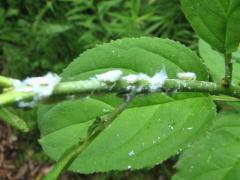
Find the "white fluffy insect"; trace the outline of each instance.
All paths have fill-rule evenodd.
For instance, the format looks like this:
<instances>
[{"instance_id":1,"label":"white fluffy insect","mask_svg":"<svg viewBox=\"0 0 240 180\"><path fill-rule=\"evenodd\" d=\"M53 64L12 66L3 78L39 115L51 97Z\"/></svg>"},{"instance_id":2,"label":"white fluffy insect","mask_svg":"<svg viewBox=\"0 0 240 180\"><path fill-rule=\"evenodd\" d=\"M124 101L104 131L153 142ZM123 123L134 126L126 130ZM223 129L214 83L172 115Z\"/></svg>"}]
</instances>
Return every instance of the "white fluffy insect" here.
<instances>
[{"instance_id":1,"label":"white fluffy insect","mask_svg":"<svg viewBox=\"0 0 240 180\"><path fill-rule=\"evenodd\" d=\"M130 84L133 84L137 82L138 80L139 82L139 75L135 74L131 74L123 77L121 78L126 81Z\"/></svg>"},{"instance_id":2,"label":"white fluffy insect","mask_svg":"<svg viewBox=\"0 0 240 180\"><path fill-rule=\"evenodd\" d=\"M191 72L179 72L178 74L177 72L177 77L182 80L196 80L197 77L195 73Z\"/></svg>"},{"instance_id":3,"label":"white fluffy insect","mask_svg":"<svg viewBox=\"0 0 240 180\"><path fill-rule=\"evenodd\" d=\"M13 85L14 86L14 90L21 92L34 92L35 94L33 101L29 102L19 102L19 107L32 107L36 105L37 101L41 100L43 98L47 97L51 95L53 91L55 86L60 82L61 78L57 75L53 73L49 73L44 76L40 77L38 77L26 78L25 80L21 81L15 81Z\"/></svg>"},{"instance_id":4,"label":"white fluffy insect","mask_svg":"<svg viewBox=\"0 0 240 180\"><path fill-rule=\"evenodd\" d=\"M167 74L165 70L162 70L158 73L157 73L152 77L148 80L150 84L149 87L151 92L154 92L159 89L162 88L163 85L166 79L168 78Z\"/></svg>"},{"instance_id":5,"label":"white fluffy insect","mask_svg":"<svg viewBox=\"0 0 240 180\"><path fill-rule=\"evenodd\" d=\"M129 83L129 84L133 84L139 81L141 81L143 80L148 82L149 84L149 89L151 92L155 92L156 91L162 87L165 81L168 77L166 72L165 70L161 70L161 71L157 73L153 76L151 77L146 74L142 73L136 74L131 74L123 77L121 78Z\"/></svg>"},{"instance_id":6,"label":"white fluffy insect","mask_svg":"<svg viewBox=\"0 0 240 180\"><path fill-rule=\"evenodd\" d=\"M157 73L153 76L151 77L146 74L142 73L136 74L132 74L122 77L122 80L126 81L130 84L133 84L143 80L143 81L147 81L149 84L149 90L152 92L154 92L160 89L163 85L165 81L168 77L166 72L165 70L161 70L161 71ZM129 86L129 88L134 88L134 86ZM141 91L141 88L138 90Z\"/></svg>"},{"instance_id":7,"label":"white fluffy insect","mask_svg":"<svg viewBox=\"0 0 240 180\"><path fill-rule=\"evenodd\" d=\"M96 75L96 79L103 82L109 82L113 83L119 80L120 80L121 76L122 78L123 72L120 70L111 70L113 71L108 71L108 72Z\"/></svg>"}]
</instances>

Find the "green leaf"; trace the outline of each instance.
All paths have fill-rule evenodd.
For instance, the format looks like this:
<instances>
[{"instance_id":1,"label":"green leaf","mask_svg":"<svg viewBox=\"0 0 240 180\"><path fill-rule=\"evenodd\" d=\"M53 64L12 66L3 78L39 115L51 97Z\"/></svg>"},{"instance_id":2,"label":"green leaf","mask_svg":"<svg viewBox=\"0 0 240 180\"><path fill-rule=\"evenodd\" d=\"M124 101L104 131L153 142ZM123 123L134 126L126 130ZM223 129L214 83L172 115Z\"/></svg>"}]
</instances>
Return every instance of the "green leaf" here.
<instances>
[{"instance_id":1,"label":"green leaf","mask_svg":"<svg viewBox=\"0 0 240 180\"><path fill-rule=\"evenodd\" d=\"M211 76L216 83L220 83L224 76L225 69L224 66L224 59L223 55L212 49L209 44L208 44L202 40L200 40L199 43L199 52L204 61L204 63L207 67L209 70ZM233 63L233 74L232 81L233 85L237 85L240 81L240 77L239 73L240 69L240 62L236 60L235 59L235 63ZM237 55L237 53L234 54Z\"/></svg>"},{"instance_id":2,"label":"green leaf","mask_svg":"<svg viewBox=\"0 0 240 180\"><path fill-rule=\"evenodd\" d=\"M127 73L136 73L141 72L145 73L149 75L153 75L158 72L165 67L167 72L170 78L176 78L176 73L184 71L191 71L196 73L198 80L206 80L208 77L208 75L203 64L196 54L189 49L177 42L170 40L166 39L154 38L143 37L141 38L128 38L122 39L106 44L97 46L96 48L87 51L82 54L71 63L64 71L62 75L63 80L84 79L88 78L98 73L104 72L114 68L121 69Z\"/></svg>"},{"instance_id":3,"label":"green leaf","mask_svg":"<svg viewBox=\"0 0 240 180\"><path fill-rule=\"evenodd\" d=\"M29 130L29 129L25 121L5 108L0 108L0 119L4 121L17 129L24 132L28 132Z\"/></svg>"},{"instance_id":4,"label":"green leaf","mask_svg":"<svg viewBox=\"0 0 240 180\"><path fill-rule=\"evenodd\" d=\"M65 24L61 24L45 23L41 23L40 26L40 28L38 33L48 36L55 36L61 33L65 32L71 28L71 26Z\"/></svg>"},{"instance_id":5,"label":"green leaf","mask_svg":"<svg viewBox=\"0 0 240 180\"><path fill-rule=\"evenodd\" d=\"M230 53L236 51L238 46L239 46L240 40L239 32L240 28L240 0L210 0L212 1L206 0L182 0L181 2L182 8L187 18L190 22L194 29L201 38L210 44L213 48L218 50L224 53Z\"/></svg>"},{"instance_id":6,"label":"green leaf","mask_svg":"<svg viewBox=\"0 0 240 180\"><path fill-rule=\"evenodd\" d=\"M199 43L199 52L204 61L204 63L207 67L212 78L216 83L221 83L222 78L223 79L225 72L224 58L223 55L212 49L209 44L202 40L200 40ZM233 65L232 84L236 86L238 86L240 81L240 77L239 73L240 69L240 59L239 57L240 51L237 51L233 53L233 57L232 61L234 62ZM231 109L236 109L234 110L240 111L240 103L238 102L230 102L233 100L228 99L228 102L224 102L225 106L230 106ZM219 99L214 99L217 100L221 100Z\"/></svg>"},{"instance_id":7,"label":"green leaf","mask_svg":"<svg viewBox=\"0 0 240 180\"><path fill-rule=\"evenodd\" d=\"M145 167L150 167L160 163L184 148L196 138L200 134L205 131L215 114L215 106L211 99L202 94L196 93L181 93L177 96L170 97L162 93L155 93L147 95L139 95L133 100L128 109L123 112L109 127L101 133L73 163L69 169L84 173L90 173L102 171L117 170L123 170L128 168L137 169ZM125 74L132 73L144 73L152 75L160 71L164 66L170 78L176 78L176 73L180 71L195 71L199 80L204 80L208 79L208 75L201 61L192 51L178 43L166 39L150 38L128 38L99 46L84 53L66 68L62 74L63 81L82 79L87 79L98 73L104 72L113 69L121 69ZM40 142L45 152L56 160L70 147L78 143L80 139L86 136L89 127L97 117L101 117L106 115L123 101L114 94L110 94L106 96L91 96L91 98L69 100L61 102L54 106L42 106L39 111L39 117L38 121L41 132L41 137Z\"/></svg>"},{"instance_id":8,"label":"green leaf","mask_svg":"<svg viewBox=\"0 0 240 180\"><path fill-rule=\"evenodd\" d=\"M240 170L240 160L238 157L238 160L229 171L223 178L225 180L230 180L239 179L240 173L239 174Z\"/></svg>"},{"instance_id":9,"label":"green leaf","mask_svg":"<svg viewBox=\"0 0 240 180\"><path fill-rule=\"evenodd\" d=\"M188 179L203 180L213 179L215 180L238 179L240 176L239 166L240 150L240 128L239 113L220 113L214 123L214 125L210 131L198 141L194 143L191 147L182 154L179 161L177 164L178 173L172 178L175 180L181 179L188 180Z\"/></svg>"},{"instance_id":10,"label":"green leaf","mask_svg":"<svg viewBox=\"0 0 240 180\"><path fill-rule=\"evenodd\" d=\"M79 171L84 173L88 173L113 170L123 170L129 168L137 169L145 167L150 167L163 161L175 154L186 146L208 126L214 116L214 104L205 96L200 98L192 98L156 105L128 109L115 120L108 129L107 129L98 137L93 142L74 162L70 168L75 171ZM94 121L81 122L79 117L80 122L58 130L43 137L40 142L45 152L55 159L57 159L71 146L78 143L80 138L86 136L87 127ZM62 115L55 107L51 110L57 113L51 113L58 121L62 121ZM84 111L79 107L79 114ZM71 112L65 112L66 115L71 114ZM73 120L67 119L64 122Z\"/></svg>"}]
</instances>

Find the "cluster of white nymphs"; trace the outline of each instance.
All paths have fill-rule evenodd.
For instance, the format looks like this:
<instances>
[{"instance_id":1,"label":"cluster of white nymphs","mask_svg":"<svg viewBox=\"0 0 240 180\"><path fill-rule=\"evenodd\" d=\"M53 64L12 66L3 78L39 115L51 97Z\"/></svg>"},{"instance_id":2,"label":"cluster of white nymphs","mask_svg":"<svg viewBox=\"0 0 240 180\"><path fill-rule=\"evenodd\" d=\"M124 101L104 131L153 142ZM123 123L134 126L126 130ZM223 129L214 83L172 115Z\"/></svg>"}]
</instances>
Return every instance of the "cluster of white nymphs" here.
<instances>
[{"instance_id":1,"label":"cluster of white nymphs","mask_svg":"<svg viewBox=\"0 0 240 180\"><path fill-rule=\"evenodd\" d=\"M182 80L196 80L197 77L195 73L191 72L179 72L178 74L177 72L177 77Z\"/></svg>"},{"instance_id":2,"label":"cluster of white nymphs","mask_svg":"<svg viewBox=\"0 0 240 180\"><path fill-rule=\"evenodd\" d=\"M150 92L154 92L160 89L163 85L165 81L168 77L166 71L164 70L162 70L151 77L146 74L142 73L136 74L130 74L126 76L123 76L123 72L120 70L111 70L113 71L108 71L108 72L96 75L96 79L102 82L108 82L113 83L119 80L123 80L130 84L130 89L135 87L133 85L139 81L147 81L149 84L149 90Z\"/></svg>"},{"instance_id":3,"label":"cluster of white nymphs","mask_svg":"<svg viewBox=\"0 0 240 180\"><path fill-rule=\"evenodd\" d=\"M32 107L36 105L38 101L51 95L53 91L55 86L60 82L61 78L57 75L53 73L49 73L44 76L40 77L38 77L26 78L25 80L21 81L15 80L13 84L14 90L20 92L33 92L35 95L32 101L30 102L20 102L18 103L19 107Z\"/></svg>"}]
</instances>

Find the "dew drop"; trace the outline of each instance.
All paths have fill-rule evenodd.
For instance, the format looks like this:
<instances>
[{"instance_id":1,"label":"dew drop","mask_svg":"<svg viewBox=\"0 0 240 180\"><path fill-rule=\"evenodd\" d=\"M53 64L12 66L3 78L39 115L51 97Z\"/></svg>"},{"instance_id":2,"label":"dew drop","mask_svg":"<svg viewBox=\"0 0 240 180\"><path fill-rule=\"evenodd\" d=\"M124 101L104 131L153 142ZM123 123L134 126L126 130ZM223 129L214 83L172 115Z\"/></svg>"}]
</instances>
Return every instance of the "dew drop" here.
<instances>
[{"instance_id":1,"label":"dew drop","mask_svg":"<svg viewBox=\"0 0 240 180\"><path fill-rule=\"evenodd\" d=\"M212 157L210 156L208 156L207 160L208 164L210 162Z\"/></svg>"},{"instance_id":2,"label":"dew drop","mask_svg":"<svg viewBox=\"0 0 240 180\"><path fill-rule=\"evenodd\" d=\"M109 112L111 110L107 109L104 109L101 111L105 112Z\"/></svg>"},{"instance_id":3,"label":"dew drop","mask_svg":"<svg viewBox=\"0 0 240 180\"><path fill-rule=\"evenodd\" d=\"M135 154L134 150L131 151L127 154L130 156L134 156Z\"/></svg>"},{"instance_id":4,"label":"dew drop","mask_svg":"<svg viewBox=\"0 0 240 180\"><path fill-rule=\"evenodd\" d=\"M168 125L168 127L172 130L175 128L171 125Z\"/></svg>"},{"instance_id":5,"label":"dew drop","mask_svg":"<svg viewBox=\"0 0 240 180\"><path fill-rule=\"evenodd\" d=\"M190 171L191 173L194 168L194 166L190 166L189 171L189 173Z\"/></svg>"}]
</instances>

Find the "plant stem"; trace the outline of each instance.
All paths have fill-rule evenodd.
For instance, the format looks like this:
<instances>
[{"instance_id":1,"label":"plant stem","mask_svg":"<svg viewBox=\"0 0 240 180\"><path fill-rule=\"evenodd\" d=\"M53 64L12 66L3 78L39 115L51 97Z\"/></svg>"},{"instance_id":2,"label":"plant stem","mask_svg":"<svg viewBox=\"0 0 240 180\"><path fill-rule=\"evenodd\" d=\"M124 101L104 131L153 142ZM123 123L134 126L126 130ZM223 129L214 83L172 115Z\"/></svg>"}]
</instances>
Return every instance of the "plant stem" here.
<instances>
[{"instance_id":1,"label":"plant stem","mask_svg":"<svg viewBox=\"0 0 240 180\"><path fill-rule=\"evenodd\" d=\"M225 77L224 77L222 85L225 87L229 88L232 80L232 74L233 68L231 60L232 56L231 54L225 54Z\"/></svg>"},{"instance_id":2,"label":"plant stem","mask_svg":"<svg viewBox=\"0 0 240 180\"><path fill-rule=\"evenodd\" d=\"M124 111L127 107L134 95L134 93L131 93L127 98L125 102L123 103L118 107L111 113L102 119L101 122L91 134L87 134L89 135L85 138L86 139L82 141L81 140L79 144L71 146L70 148L66 150L52 170L44 179L45 180L52 180L59 179L60 177L64 172L72 163L77 157L82 152L86 149L91 142L105 129L110 123L114 121L114 119Z\"/></svg>"},{"instance_id":3,"label":"plant stem","mask_svg":"<svg viewBox=\"0 0 240 180\"><path fill-rule=\"evenodd\" d=\"M129 87L132 85L122 81L120 81L114 84L110 83L111 84L103 83L95 79L90 80L86 80L66 82L59 83L55 88L53 92L52 96L58 96L76 94L86 94L107 92L126 93L130 92ZM221 85L215 83L204 81L187 80L171 79L167 79L163 85L163 87L158 89L157 92L172 90L176 90L180 92L202 92L209 93L215 95L221 94L228 95L233 97L240 98L240 88L233 86L226 88ZM34 92L19 92L15 90L10 91L0 95L0 104L2 107L14 104L20 101L25 101L33 99L34 95ZM149 85L145 82L138 82L137 87L142 87L141 91L138 91L138 93L149 93Z\"/></svg>"},{"instance_id":4,"label":"plant stem","mask_svg":"<svg viewBox=\"0 0 240 180\"><path fill-rule=\"evenodd\" d=\"M25 101L33 99L33 98L35 94L32 92L23 92L13 91L9 91L11 92L7 92L0 95L0 105L3 107L16 103L20 101Z\"/></svg>"},{"instance_id":5,"label":"plant stem","mask_svg":"<svg viewBox=\"0 0 240 180\"><path fill-rule=\"evenodd\" d=\"M0 87L2 87L7 88L12 87L13 83L13 80L9 78L2 76L0 76Z\"/></svg>"},{"instance_id":6,"label":"plant stem","mask_svg":"<svg viewBox=\"0 0 240 180\"><path fill-rule=\"evenodd\" d=\"M13 113L9 110L5 108L0 108L0 116L1 120L2 120L19 130L23 132L28 132L29 130L27 123L22 119Z\"/></svg>"}]
</instances>

